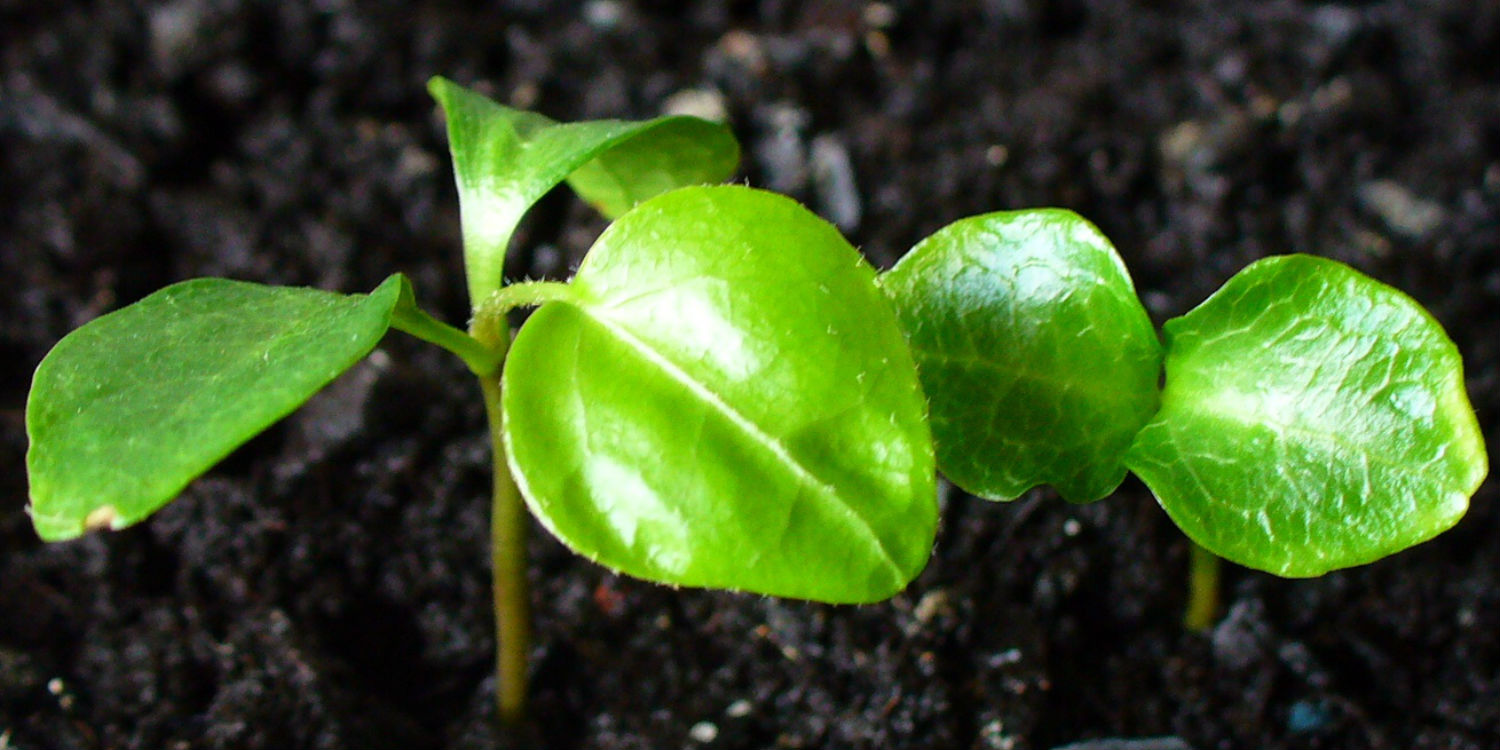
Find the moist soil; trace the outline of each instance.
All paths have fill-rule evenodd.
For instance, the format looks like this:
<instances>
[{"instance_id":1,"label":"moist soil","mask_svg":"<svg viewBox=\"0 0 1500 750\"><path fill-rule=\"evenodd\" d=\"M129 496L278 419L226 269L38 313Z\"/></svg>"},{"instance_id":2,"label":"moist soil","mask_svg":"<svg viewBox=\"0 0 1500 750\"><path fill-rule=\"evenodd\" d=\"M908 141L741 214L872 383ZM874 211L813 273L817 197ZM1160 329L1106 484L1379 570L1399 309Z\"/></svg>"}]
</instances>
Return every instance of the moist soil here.
<instances>
[{"instance_id":1,"label":"moist soil","mask_svg":"<svg viewBox=\"0 0 1500 750\"><path fill-rule=\"evenodd\" d=\"M202 274L364 292L395 270L411 275L422 300L455 323L464 319L457 208L441 123L423 83L439 73L560 119L650 117L672 108L724 113L745 145L743 180L792 194L835 222L881 267L948 221L996 209L1065 205L1091 218L1117 243L1157 321L1190 309L1244 264L1270 253L1307 252L1334 257L1408 291L1445 325L1467 358L1467 383L1486 433L1500 428L1500 4L1484 0L1388 2L998 0L912 3L762 2L403 2L182 0L158 4L0 1L0 400L0 748L1056 748L1468 748L1500 747L1500 519L1491 482L1451 533L1379 563L1306 581L1226 568L1223 621L1206 634L1182 629L1187 544L1136 480L1098 504L1070 506L1045 489L1001 505L947 491L934 559L907 592L879 606L843 607L652 585L616 576L570 553L537 526L529 544L536 619L533 727L507 734L494 730L486 537L488 457L477 391L457 360L398 335L295 415L247 445L150 521L127 531L43 546L26 518L23 406L31 372L50 345L75 326L177 280ZM540 203L517 238L512 275L566 276L603 224L561 191Z\"/></svg>"}]
</instances>

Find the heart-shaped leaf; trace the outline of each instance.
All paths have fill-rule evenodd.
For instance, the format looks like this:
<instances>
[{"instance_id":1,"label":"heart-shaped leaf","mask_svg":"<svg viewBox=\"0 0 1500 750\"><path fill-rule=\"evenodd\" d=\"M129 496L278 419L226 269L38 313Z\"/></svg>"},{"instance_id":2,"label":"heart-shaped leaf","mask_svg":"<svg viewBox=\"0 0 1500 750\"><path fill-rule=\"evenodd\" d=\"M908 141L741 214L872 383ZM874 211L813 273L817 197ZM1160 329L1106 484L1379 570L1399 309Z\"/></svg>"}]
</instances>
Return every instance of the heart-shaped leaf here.
<instances>
[{"instance_id":1,"label":"heart-shaped leaf","mask_svg":"<svg viewBox=\"0 0 1500 750\"><path fill-rule=\"evenodd\" d=\"M368 295L345 295L304 288L275 287L220 279L197 279L176 284L89 323L68 335L48 354L36 371L27 405L28 465L32 520L40 537L50 541L73 538L94 527L119 529L142 520L172 499L192 480L250 438L286 415L368 353L385 333L407 283L398 274Z\"/></svg>"},{"instance_id":2,"label":"heart-shaped leaf","mask_svg":"<svg viewBox=\"0 0 1500 750\"><path fill-rule=\"evenodd\" d=\"M833 227L785 197L741 187L685 188L648 201L620 218L600 237L569 286L568 301L548 303L535 312L515 340L503 374L504 433L509 461L533 513L571 548L610 567L647 580L835 602L868 602L888 597L905 586L925 565L933 539L936 513L933 458L916 371L892 312L875 284L874 272Z\"/></svg>"},{"instance_id":3,"label":"heart-shaped leaf","mask_svg":"<svg viewBox=\"0 0 1500 750\"><path fill-rule=\"evenodd\" d=\"M722 125L692 117L672 116L639 122L605 120L560 124L538 114L507 108L440 77L431 79L428 89L446 113L462 217L466 271L473 305L483 303L502 283L504 257L509 240L525 212L565 178L576 191L608 217L617 216L644 199L681 186L720 182L732 174L739 161L738 145L730 131Z\"/></svg>"},{"instance_id":4,"label":"heart-shaped leaf","mask_svg":"<svg viewBox=\"0 0 1500 750\"><path fill-rule=\"evenodd\" d=\"M1046 482L1075 503L1108 495L1124 479L1123 457L1133 438L1157 408L1161 355L1157 337L1123 264L1106 238L1090 223L1068 210L1041 209L994 213L960 220L923 240L881 279L909 339L929 403L939 469L963 490L992 499L1013 499L1032 487Z\"/></svg>"},{"instance_id":5,"label":"heart-shaped leaf","mask_svg":"<svg viewBox=\"0 0 1500 750\"><path fill-rule=\"evenodd\" d=\"M1310 576L1375 560L1430 538L1456 523L1488 469L1483 440L1465 392L1459 353L1436 321L1406 295L1336 262L1306 255L1269 258L1247 267L1198 308L1167 324L1166 384L1161 412L1140 433L1128 457L1129 466L1148 484L1170 516L1199 545L1234 562L1286 576Z\"/></svg>"}]
</instances>

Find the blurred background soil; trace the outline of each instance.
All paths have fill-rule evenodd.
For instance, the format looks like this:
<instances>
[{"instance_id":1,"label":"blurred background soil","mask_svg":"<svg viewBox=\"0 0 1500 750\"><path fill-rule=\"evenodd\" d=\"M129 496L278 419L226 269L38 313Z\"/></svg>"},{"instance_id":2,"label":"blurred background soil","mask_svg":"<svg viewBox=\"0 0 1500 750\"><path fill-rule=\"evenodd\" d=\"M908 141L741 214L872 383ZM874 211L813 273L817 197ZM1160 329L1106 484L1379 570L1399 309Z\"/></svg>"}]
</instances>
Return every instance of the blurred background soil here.
<instances>
[{"instance_id":1,"label":"blurred background soil","mask_svg":"<svg viewBox=\"0 0 1500 750\"><path fill-rule=\"evenodd\" d=\"M26 519L23 409L31 370L67 330L174 281L201 274L365 292L394 270L412 275L420 298L456 323L465 317L456 202L441 123L423 83L438 73L559 119L643 118L680 110L727 117L745 146L744 179L801 198L885 267L920 238L962 215L1049 204L1083 212L1115 240L1157 320L1187 311L1247 262L1271 253L1309 252L1339 259L1406 290L1435 313L1466 356L1468 385L1487 435L1500 428L1500 4L1491 0L1357 1L990 0L918 2L519 0L504 3L205 0L151 3L0 0L0 421L0 748L960 748L1024 750L1108 737L1165 737L1150 748L1493 748L1500 745L1500 521L1493 481L1452 533L1375 565L1299 582L1228 568L1223 623L1206 635L1181 630L1187 545L1137 481L1096 505L1070 506L1044 490L1004 505L948 494L934 560L910 590L886 604L854 608L660 587L615 577L568 552L538 528L530 545L537 617L534 731L511 738L493 732L486 536L488 456L476 391L459 362L398 335L296 415L239 451L151 521L125 532L43 547ZM562 192L543 201L518 236L510 274L566 276L603 224Z\"/></svg>"}]
</instances>

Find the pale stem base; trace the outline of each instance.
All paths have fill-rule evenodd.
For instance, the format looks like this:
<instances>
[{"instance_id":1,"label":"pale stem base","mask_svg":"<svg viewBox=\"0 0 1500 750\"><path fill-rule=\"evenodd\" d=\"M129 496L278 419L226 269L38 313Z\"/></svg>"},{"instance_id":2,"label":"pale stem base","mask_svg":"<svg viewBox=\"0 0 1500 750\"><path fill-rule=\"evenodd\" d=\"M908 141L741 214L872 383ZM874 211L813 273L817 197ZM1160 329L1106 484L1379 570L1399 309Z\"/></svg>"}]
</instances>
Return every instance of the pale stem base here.
<instances>
[{"instance_id":1,"label":"pale stem base","mask_svg":"<svg viewBox=\"0 0 1500 750\"><path fill-rule=\"evenodd\" d=\"M1190 541L1190 564L1188 586L1189 597L1183 624L1189 630L1197 632L1206 631L1214 625L1218 616L1221 560L1217 555Z\"/></svg>"}]
</instances>

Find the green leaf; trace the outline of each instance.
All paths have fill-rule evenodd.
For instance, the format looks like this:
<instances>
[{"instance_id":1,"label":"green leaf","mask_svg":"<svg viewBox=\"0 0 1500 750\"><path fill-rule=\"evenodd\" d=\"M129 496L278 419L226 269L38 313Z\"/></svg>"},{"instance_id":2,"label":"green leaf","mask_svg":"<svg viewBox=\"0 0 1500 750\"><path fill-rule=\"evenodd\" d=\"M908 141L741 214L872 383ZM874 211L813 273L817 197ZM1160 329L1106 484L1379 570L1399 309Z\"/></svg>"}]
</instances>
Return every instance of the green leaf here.
<instances>
[{"instance_id":1,"label":"green leaf","mask_svg":"<svg viewBox=\"0 0 1500 750\"><path fill-rule=\"evenodd\" d=\"M1127 459L1177 524L1198 544L1230 561L1289 577L1311 576L1381 558L1437 535L1457 522L1488 469L1483 440L1465 392L1459 353L1436 321L1406 295L1331 260L1297 255L1265 259L1246 268L1195 310L1167 324L1166 386L1161 411L1139 435Z\"/></svg>"},{"instance_id":2,"label":"green leaf","mask_svg":"<svg viewBox=\"0 0 1500 750\"><path fill-rule=\"evenodd\" d=\"M881 279L912 347L929 405L939 469L960 488L988 499L1013 499L1040 483L1052 484L1068 501L1083 502L1103 498L1123 481L1123 458L1134 436L1157 409L1161 354L1157 337L1124 266L1108 240L1090 223L1067 210L1042 209L993 213L957 221L921 242Z\"/></svg>"},{"instance_id":3,"label":"green leaf","mask_svg":"<svg viewBox=\"0 0 1500 750\"><path fill-rule=\"evenodd\" d=\"M466 266L472 304L479 305L501 286L506 247L523 214L552 188L567 179L576 192L611 219L651 196L682 186L720 182L732 174L739 160L738 144L726 126L692 117L672 116L640 122L608 120L558 124L538 114L507 108L438 76L429 82L429 91L445 110L461 206Z\"/></svg>"},{"instance_id":4,"label":"green leaf","mask_svg":"<svg viewBox=\"0 0 1500 750\"><path fill-rule=\"evenodd\" d=\"M534 313L517 337L503 372L504 433L510 465L534 514L570 548L626 574L664 583L731 589L833 602L871 602L893 595L921 571L930 553L936 518L934 466L919 382L893 313L875 285L874 272L833 227L781 195L732 186L682 189L648 201L619 219L601 236L569 286L569 300L546 304Z\"/></svg>"},{"instance_id":5,"label":"green leaf","mask_svg":"<svg viewBox=\"0 0 1500 750\"><path fill-rule=\"evenodd\" d=\"M27 405L28 465L32 519L39 535L48 542L73 538L92 528L123 528L144 519L175 497L188 483L254 435L289 413L370 351L386 331L406 281L397 274L368 295L344 295L303 288L273 287L220 279L197 279L176 284L87 324L65 337L38 366Z\"/></svg>"}]
</instances>

